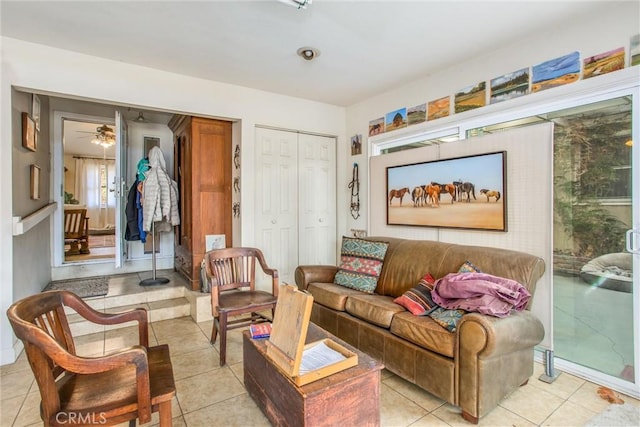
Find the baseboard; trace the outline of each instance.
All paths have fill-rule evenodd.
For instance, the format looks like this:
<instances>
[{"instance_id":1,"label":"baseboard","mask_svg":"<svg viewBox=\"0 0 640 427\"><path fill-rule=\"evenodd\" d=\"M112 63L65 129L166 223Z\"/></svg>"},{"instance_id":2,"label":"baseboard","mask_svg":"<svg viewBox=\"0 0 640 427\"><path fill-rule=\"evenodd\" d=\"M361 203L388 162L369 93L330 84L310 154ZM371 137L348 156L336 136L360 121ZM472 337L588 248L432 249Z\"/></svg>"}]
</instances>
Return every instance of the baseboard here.
<instances>
[{"instance_id":1,"label":"baseboard","mask_svg":"<svg viewBox=\"0 0 640 427\"><path fill-rule=\"evenodd\" d=\"M22 341L18 340L14 344L12 348L4 349L0 352L0 366L2 366L14 363L24 348Z\"/></svg>"}]
</instances>

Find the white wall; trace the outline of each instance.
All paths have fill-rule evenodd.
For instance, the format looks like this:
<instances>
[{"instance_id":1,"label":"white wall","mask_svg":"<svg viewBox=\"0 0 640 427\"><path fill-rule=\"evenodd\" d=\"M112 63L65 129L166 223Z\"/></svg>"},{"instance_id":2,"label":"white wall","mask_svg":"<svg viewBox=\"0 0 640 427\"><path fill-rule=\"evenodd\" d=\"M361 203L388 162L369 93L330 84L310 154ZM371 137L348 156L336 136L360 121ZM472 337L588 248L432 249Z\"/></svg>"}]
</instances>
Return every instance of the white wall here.
<instances>
[{"instance_id":1,"label":"white wall","mask_svg":"<svg viewBox=\"0 0 640 427\"><path fill-rule=\"evenodd\" d=\"M2 42L2 70L0 112L0 219L0 254L0 311L4 313L14 299L12 288L14 274L11 224L12 212L12 179L11 168L12 138L10 90L12 86L36 92L123 105L227 119L239 122L242 170L248 176L242 177L241 222L242 244L252 245L254 240L254 184L252 173L254 169L254 126L258 124L337 136L339 146L345 142L345 108L289 97L252 89L174 74L143 67L131 65L3 37ZM1 364L9 363L14 357L12 333L5 315L0 320L2 334L0 338ZM344 218L338 218L338 229L344 228ZM346 202L339 201L338 211L344 211ZM344 160L338 160L338 170L344 170Z\"/></svg>"},{"instance_id":2,"label":"white wall","mask_svg":"<svg viewBox=\"0 0 640 427\"><path fill-rule=\"evenodd\" d=\"M462 120L503 111L516 106L564 95L573 91L582 90L599 77L571 84L564 88L550 89L511 100L409 127L368 138L368 122L399 108L410 107L451 95L463 88L527 67L576 51L581 52L581 58L605 52L623 46L628 53L630 37L640 31L640 2L634 2L618 3L605 11L600 10L597 14L581 14L578 5L571 21L560 27L554 27L523 40L511 40L493 52L458 64L361 102L347 108L347 138L357 134L363 134L363 154L359 156L350 156L348 144L342 145L343 155L351 159L347 165L347 176L351 177L351 164L358 161L361 178L361 217L356 221L347 215L347 228L368 229L368 206L368 156L372 142L384 141L405 135L455 126ZM338 198L348 200L350 196L348 189L339 182L338 188L344 189ZM422 232L414 229L413 238L422 238Z\"/></svg>"}]
</instances>

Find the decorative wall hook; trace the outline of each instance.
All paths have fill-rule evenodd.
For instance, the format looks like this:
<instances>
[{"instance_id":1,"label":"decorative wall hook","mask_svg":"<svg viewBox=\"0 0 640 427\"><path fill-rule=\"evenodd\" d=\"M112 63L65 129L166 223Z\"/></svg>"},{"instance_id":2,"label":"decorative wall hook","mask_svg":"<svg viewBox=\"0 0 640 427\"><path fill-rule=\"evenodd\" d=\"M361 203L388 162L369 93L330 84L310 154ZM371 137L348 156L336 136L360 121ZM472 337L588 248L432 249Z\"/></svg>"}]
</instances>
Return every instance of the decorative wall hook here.
<instances>
[{"instance_id":1,"label":"decorative wall hook","mask_svg":"<svg viewBox=\"0 0 640 427\"><path fill-rule=\"evenodd\" d=\"M235 168L236 169L238 169L240 166L240 149L239 145L236 145L233 160Z\"/></svg>"},{"instance_id":2,"label":"decorative wall hook","mask_svg":"<svg viewBox=\"0 0 640 427\"><path fill-rule=\"evenodd\" d=\"M360 211L359 188L359 173L358 164L354 162L353 167L352 176L352 180L347 187L351 189L351 197L350 206L351 214L354 219L358 219L360 216L359 209Z\"/></svg>"}]
</instances>

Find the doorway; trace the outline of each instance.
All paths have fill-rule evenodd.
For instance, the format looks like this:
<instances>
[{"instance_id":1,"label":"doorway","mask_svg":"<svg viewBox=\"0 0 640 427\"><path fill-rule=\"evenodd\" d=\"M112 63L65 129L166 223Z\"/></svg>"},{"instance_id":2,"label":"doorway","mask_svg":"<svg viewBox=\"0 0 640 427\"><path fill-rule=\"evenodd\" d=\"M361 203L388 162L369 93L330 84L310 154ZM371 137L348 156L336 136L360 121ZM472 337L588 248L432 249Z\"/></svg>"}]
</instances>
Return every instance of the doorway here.
<instances>
[{"instance_id":1,"label":"doorway","mask_svg":"<svg viewBox=\"0 0 640 427\"><path fill-rule=\"evenodd\" d=\"M125 212L128 193L136 178L138 162L146 155L145 140L152 139L164 153L168 171L173 171L173 134L167 125L172 113L138 109L51 96L49 100L52 134L52 197L61 208L53 212L52 225L52 278L56 280L149 270L152 252L142 241L126 241L124 229L127 223ZM89 219L87 248L89 253L65 254L71 247L65 242L63 206L78 207L86 204ZM156 240L157 269L173 268L173 233L162 233ZM98 211L91 211L92 203L81 199L84 194L76 182L85 176L76 164L84 163L85 169L94 167L97 194L92 206L99 206ZM116 139L115 145L103 146L91 142L102 133L97 129L107 127L105 138L110 137L113 129ZM111 207L115 198L115 211ZM67 200L74 203L65 203L65 191Z\"/></svg>"},{"instance_id":2,"label":"doorway","mask_svg":"<svg viewBox=\"0 0 640 427\"><path fill-rule=\"evenodd\" d=\"M64 214L63 220L65 234L64 243L64 263L82 263L91 260L113 261L115 259L116 215L116 203L113 185L115 177L115 159L116 141L114 129L109 120L99 122L62 118L63 138L63 179ZM71 212L85 212L84 224L75 224L71 217ZM77 244L70 231L77 225L80 229L81 243Z\"/></svg>"}]
</instances>

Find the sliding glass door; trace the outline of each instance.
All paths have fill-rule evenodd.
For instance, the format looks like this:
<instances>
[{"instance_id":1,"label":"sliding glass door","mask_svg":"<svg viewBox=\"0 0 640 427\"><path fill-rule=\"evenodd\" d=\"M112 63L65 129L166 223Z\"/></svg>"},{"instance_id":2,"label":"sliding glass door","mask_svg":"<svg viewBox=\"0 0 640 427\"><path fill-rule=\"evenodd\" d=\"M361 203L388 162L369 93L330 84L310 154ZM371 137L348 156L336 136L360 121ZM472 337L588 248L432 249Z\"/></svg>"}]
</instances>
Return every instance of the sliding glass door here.
<instances>
[{"instance_id":1,"label":"sliding glass door","mask_svg":"<svg viewBox=\"0 0 640 427\"><path fill-rule=\"evenodd\" d=\"M553 271L553 349L559 366L618 389L637 396L638 326L637 270L640 262L640 238L638 219L639 191L637 142L633 139L634 115L638 115L633 91L593 102L467 130L467 138L547 121L554 122L553 206Z\"/></svg>"},{"instance_id":2,"label":"sliding glass door","mask_svg":"<svg viewBox=\"0 0 640 427\"><path fill-rule=\"evenodd\" d=\"M633 228L633 188L632 96L624 96L617 98L555 112L549 118L555 122L554 135L554 350L557 357L626 381L634 382L635 361L634 354L633 254L626 250L626 231Z\"/></svg>"}]
</instances>

